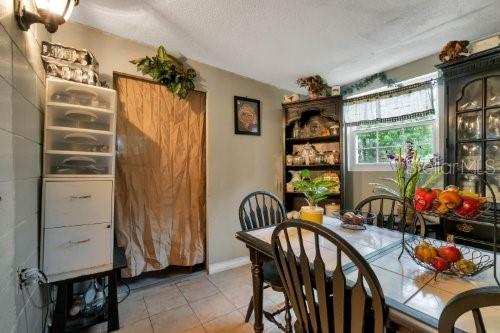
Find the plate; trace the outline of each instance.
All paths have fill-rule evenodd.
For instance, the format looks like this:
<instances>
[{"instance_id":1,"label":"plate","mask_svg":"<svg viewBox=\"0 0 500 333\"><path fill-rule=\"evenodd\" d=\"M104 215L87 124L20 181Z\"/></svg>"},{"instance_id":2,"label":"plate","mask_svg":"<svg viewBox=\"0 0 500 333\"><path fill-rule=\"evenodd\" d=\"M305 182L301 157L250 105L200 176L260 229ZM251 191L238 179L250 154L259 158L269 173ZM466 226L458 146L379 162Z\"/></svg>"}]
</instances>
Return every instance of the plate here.
<instances>
[{"instance_id":1,"label":"plate","mask_svg":"<svg viewBox=\"0 0 500 333\"><path fill-rule=\"evenodd\" d=\"M88 134L82 133L71 133L64 136L64 140L71 143L78 144L94 144L98 141L97 140L94 136Z\"/></svg>"},{"instance_id":2,"label":"plate","mask_svg":"<svg viewBox=\"0 0 500 333\"><path fill-rule=\"evenodd\" d=\"M66 111L65 116L73 120L78 121L84 121L93 122L95 121L99 118L96 114L89 111L81 110L70 110Z\"/></svg>"},{"instance_id":3,"label":"plate","mask_svg":"<svg viewBox=\"0 0 500 333\"><path fill-rule=\"evenodd\" d=\"M362 225L351 224L343 222L341 223L341 227L342 227L346 229L355 230L365 230L366 228L366 226Z\"/></svg>"},{"instance_id":4,"label":"plate","mask_svg":"<svg viewBox=\"0 0 500 333\"><path fill-rule=\"evenodd\" d=\"M62 161L61 165L65 167L86 167L95 166L96 162L96 160L90 157L82 156L74 156L66 158Z\"/></svg>"}]
</instances>

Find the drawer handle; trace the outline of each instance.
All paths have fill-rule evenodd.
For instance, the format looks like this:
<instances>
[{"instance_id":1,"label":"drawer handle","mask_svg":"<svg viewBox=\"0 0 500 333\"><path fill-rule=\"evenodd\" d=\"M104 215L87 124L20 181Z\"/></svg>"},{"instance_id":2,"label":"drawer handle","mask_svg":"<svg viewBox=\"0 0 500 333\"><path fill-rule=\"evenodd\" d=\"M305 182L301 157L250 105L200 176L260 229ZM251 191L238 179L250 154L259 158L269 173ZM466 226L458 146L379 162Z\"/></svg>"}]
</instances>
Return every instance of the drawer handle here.
<instances>
[{"instance_id":1,"label":"drawer handle","mask_svg":"<svg viewBox=\"0 0 500 333\"><path fill-rule=\"evenodd\" d=\"M90 242L90 238L87 239L78 241L69 241L69 245L72 246L73 246L85 243Z\"/></svg>"},{"instance_id":2,"label":"drawer handle","mask_svg":"<svg viewBox=\"0 0 500 333\"><path fill-rule=\"evenodd\" d=\"M467 233L468 233L474 230L474 227L471 225L466 223L462 223L457 225L457 229L462 232Z\"/></svg>"},{"instance_id":3,"label":"drawer handle","mask_svg":"<svg viewBox=\"0 0 500 333\"><path fill-rule=\"evenodd\" d=\"M92 197L90 194L86 194L88 195L73 195L69 198L74 199L88 199Z\"/></svg>"}]
</instances>

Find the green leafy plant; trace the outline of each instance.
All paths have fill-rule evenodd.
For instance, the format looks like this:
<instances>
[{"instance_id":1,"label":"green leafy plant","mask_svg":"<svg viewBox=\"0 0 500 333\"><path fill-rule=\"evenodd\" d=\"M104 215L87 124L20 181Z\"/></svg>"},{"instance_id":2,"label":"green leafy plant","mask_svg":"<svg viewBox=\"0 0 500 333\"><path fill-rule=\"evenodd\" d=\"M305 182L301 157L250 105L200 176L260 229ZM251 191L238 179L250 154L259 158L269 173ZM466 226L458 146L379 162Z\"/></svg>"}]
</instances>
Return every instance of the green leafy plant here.
<instances>
[{"instance_id":1,"label":"green leafy plant","mask_svg":"<svg viewBox=\"0 0 500 333\"><path fill-rule=\"evenodd\" d=\"M304 194L309 206L317 206L319 203L327 198L329 193L331 193L331 188L338 186L337 181L331 180L327 180L321 177L312 178L309 170L305 169L300 172L301 180L295 181L293 184L295 190Z\"/></svg>"},{"instance_id":2,"label":"green leafy plant","mask_svg":"<svg viewBox=\"0 0 500 333\"><path fill-rule=\"evenodd\" d=\"M137 66L137 70L142 72L143 75L149 75L152 79L165 85L169 90L183 99L186 98L190 91L195 90L195 85L194 80L196 79L197 75L196 71L182 63L177 59L167 53L166 49L162 46L160 46L157 51L156 55L152 57L147 56L144 58L132 60L130 62Z\"/></svg>"},{"instance_id":3,"label":"green leafy plant","mask_svg":"<svg viewBox=\"0 0 500 333\"><path fill-rule=\"evenodd\" d=\"M310 96L316 96L318 97L324 95L329 96L331 88L321 76L317 75L313 76L306 77L297 79L297 84L301 87L307 87Z\"/></svg>"},{"instance_id":4,"label":"green leafy plant","mask_svg":"<svg viewBox=\"0 0 500 333\"><path fill-rule=\"evenodd\" d=\"M374 188L375 193L392 195L404 199L409 200L413 199L414 194L417 187L431 187L437 183L441 178L442 174L442 170L435 170L427 168L430 164L437 165L439 161L439 157L435 156L426 164L422 162L417 151L412 143L407 143L405 155L403 155L403 149L400 147L397 154L389 153L388 157L395 172L395 178L381 178L389 184L374 183L370 183ZM406 194L405 191L405 184L408 183L406 187ZM432 172L427 171L432 170Z\"/></svg>"}]
</instances>

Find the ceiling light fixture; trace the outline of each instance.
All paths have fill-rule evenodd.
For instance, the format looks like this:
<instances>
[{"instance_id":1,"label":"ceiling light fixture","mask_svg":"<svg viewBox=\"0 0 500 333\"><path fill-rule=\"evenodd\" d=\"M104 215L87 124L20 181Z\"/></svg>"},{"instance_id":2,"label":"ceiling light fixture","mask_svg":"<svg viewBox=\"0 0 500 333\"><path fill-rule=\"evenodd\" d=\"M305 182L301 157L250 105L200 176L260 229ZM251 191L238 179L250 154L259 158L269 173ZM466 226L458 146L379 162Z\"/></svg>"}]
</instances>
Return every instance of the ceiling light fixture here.
<instances>
[{"instance_id":1,"label":"ceiling light fixture","mask_svg":"<svg viewBox=\"0 0 500 333\"><path fill-rule=\"evenodd\" d=\"M64 24L69 18L75 6L79 5L79 0L14 0L17 9L16 12L16 17L19 27L24 31L28 31L32 23L39 23L44 24L46 28L51 34L58 30L58 26ZM33 8L34 12L28 10Z\"/></svg>"}]
</instances>

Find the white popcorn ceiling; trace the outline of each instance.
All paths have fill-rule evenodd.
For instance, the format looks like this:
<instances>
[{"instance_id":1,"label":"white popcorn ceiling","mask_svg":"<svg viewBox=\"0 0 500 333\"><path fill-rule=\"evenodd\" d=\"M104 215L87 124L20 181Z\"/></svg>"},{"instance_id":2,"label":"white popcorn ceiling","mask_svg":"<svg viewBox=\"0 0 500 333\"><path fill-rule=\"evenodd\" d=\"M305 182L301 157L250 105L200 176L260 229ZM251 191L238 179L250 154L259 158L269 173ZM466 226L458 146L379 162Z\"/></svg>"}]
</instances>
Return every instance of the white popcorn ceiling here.
<instances>
[{"instance_id":1,"label":"white popcorn ceiling","mask_svg":"<svg viewBox=\"0 0 500 333\"><path fill-rule=\"evenodd\" d=\"M438 52L447 41L459 39L474 40L500 31L500 0L155 0L82 0L74 12L72 20L127 38L155 46L165 45L170 52L283 88L298 90L295 82L298 77L319 73L331 84L345 84L378 72L402 65Z\"/></svg>"}]
</instances>

